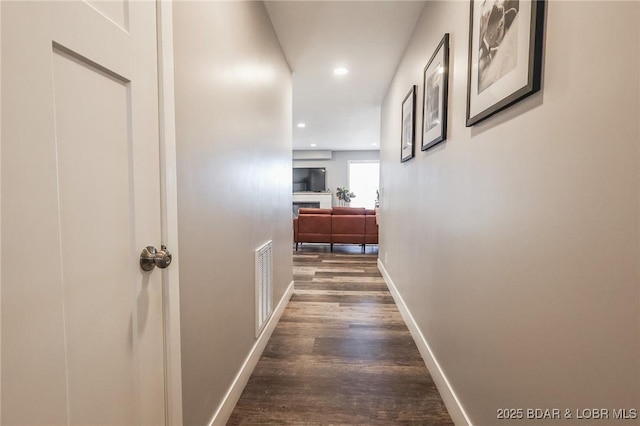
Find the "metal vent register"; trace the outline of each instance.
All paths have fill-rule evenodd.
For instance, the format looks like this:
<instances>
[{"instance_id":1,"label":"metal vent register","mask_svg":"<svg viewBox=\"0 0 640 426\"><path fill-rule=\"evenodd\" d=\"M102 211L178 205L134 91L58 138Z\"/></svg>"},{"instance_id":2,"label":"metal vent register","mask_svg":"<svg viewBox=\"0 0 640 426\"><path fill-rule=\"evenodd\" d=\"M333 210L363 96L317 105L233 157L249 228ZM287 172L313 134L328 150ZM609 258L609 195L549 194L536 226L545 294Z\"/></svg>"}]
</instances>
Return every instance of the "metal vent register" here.
<instances>
[{"instance_id":1,"label":"metal vent register","mask_svg":"<svg viewBox=\"0 0 640 426\"><path fill-rule=\"evenodd\" d=\"M256 314L256 337L258 337L271 316L273 309L273 292L272 288L273 272L273 264L272 241L270 240L255 251L255 280L256 288L255 293L256 299L256 304L255 308Z\"/></svg>"}]
</instances>

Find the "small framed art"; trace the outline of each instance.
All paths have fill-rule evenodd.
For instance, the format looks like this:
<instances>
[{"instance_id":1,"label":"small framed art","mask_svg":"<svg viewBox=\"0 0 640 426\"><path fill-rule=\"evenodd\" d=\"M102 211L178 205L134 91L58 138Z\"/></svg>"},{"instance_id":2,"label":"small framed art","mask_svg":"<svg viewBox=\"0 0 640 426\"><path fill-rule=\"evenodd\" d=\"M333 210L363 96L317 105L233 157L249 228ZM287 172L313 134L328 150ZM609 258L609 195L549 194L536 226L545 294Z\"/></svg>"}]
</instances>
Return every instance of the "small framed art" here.
<instances>
[{"instance_id":1,"label":"small framed art","mask_svg":"<svg viewBox=\"0 0 640 426\"><path fill-rule=\"evenodd\" d=\"M423 73L423 105L422 128L422 141L421 150L424 151L432 147L446 139L447 116L449 60L449 34L446 33L428 62Z\"/></svg>"},{"instance_id":2,"label":"small framed art","mask_svg":"<svg viewBox=\"0 0 640 426\"><path fill-rule=\"evenodd\" d=\"M411 89L402 102L402 115L401 154L401 162L404 162L414 157L415 127L415 115L416 109L415 105L416 91L416 87L414 84Z\"/></svg>"}]
</instances>

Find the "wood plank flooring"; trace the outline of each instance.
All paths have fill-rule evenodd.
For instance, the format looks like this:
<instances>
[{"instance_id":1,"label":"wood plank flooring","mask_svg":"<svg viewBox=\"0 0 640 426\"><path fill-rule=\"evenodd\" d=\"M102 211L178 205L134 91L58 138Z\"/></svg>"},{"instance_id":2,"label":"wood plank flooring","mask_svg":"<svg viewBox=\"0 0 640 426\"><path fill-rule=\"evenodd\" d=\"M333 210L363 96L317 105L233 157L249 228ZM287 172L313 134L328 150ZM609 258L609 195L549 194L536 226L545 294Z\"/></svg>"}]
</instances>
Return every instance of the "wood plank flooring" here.
<instances>
[{"instance_id":1,"label":"wood plank flooring","mask_svg":"<svg viewBox=\"0 0 640 426\"><path fill-rule=\"evenodd\" d=\"M308 245L294 253L295 291L227 424L232 425L278 424L287 425L453 425L445 407L404 322L377 268L377 248L368 248L373 254L360 254L360 246L336 246L332 254L322 245Z\"/></svg>"}]
</instances>

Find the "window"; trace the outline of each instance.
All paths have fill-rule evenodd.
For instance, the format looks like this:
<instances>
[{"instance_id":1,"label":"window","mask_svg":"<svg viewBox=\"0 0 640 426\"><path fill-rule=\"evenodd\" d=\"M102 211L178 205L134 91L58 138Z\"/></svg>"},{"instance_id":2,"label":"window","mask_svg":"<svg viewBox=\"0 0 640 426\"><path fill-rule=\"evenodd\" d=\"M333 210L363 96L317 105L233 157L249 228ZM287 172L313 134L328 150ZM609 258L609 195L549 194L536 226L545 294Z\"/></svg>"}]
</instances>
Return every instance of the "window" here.
<instances>
[{"instance_id":1,"label":"window","mask_svg":"<svg viewBox=\"0 0 640 426\"><path fill-rule=\"evenodd\" d=\"M374 209L377 197L376 191L379 189L379 161L350 161L348 167L348 179L350 191L357 196L351 200L350 207L364 207L368 209Z\"/></svg>"}]
</instances>

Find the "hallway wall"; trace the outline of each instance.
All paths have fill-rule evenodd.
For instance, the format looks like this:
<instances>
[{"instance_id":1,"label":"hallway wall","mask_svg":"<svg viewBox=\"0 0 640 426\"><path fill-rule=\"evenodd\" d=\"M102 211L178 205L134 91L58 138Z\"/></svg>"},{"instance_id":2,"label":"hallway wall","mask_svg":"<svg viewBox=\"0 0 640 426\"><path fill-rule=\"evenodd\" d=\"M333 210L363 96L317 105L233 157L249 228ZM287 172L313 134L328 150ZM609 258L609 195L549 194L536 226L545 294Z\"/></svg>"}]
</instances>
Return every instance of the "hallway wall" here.
<instances>
[{"instance_id":1,"label":"hallway wall","mask_svg":"<svg viewBox=\"0 0 640 426\"><path fill-rule=\"evenodd\" d=\"M428 2L383 103L381 125L381 193L380 258L430 346L445 375L474 425L496 424L497 409L509 408L637 408L640 400L639 159L639 3L594 1L585 2L549 1L542 91L472 128L465 128L469 2ZM422 70L445 32L451 33L448 141L426 152L421 152L419 130L415 157L404 164L399 160L401 102L413 83L418 85L417 129L422 125Z\"/></svg>"},{"instance_id":2,"label":"hallway wall","mask_svg":"<svg viewBox=\"0 0 640 426\"><path fill-rule=\"evenodd\" d=\"M209 423L254 343L254 250L271 238L274 243L274 307L292 280L291 172L292 152L291 134L292 94L291 74L263 4L259 2L174 2L176 105L180 263L183 404L184 424L200 425Z\"/></svg>"}]
</instances>

